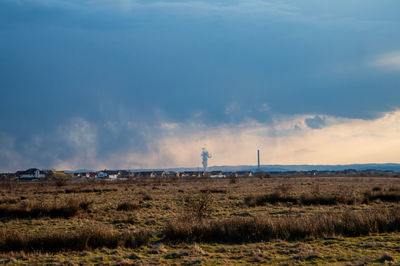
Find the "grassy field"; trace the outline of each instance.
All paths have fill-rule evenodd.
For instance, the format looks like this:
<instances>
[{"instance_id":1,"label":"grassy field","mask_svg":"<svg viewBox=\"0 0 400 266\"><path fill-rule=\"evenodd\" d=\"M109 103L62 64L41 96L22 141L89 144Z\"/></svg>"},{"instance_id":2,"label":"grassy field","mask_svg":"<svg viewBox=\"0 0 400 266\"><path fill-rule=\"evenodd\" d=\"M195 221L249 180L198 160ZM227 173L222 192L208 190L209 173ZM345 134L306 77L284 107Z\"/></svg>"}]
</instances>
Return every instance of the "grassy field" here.
<instances>
[{"instance_id":1,"label":"grassy field","mask_svg":"<svg viewBox=\"0 0 400 266\"><path fill-rule=\"evenodd\" d=\"M317 178L176 179L155 179L120 181L44 182L25 183L9 182L0 183L0 263L35 264L81 263L88 264L173 264L194 265L227 264L325 264L370 264L391 263L396 264L400 262L400 178L339 177Z\"/></svg>"}]
</instances>

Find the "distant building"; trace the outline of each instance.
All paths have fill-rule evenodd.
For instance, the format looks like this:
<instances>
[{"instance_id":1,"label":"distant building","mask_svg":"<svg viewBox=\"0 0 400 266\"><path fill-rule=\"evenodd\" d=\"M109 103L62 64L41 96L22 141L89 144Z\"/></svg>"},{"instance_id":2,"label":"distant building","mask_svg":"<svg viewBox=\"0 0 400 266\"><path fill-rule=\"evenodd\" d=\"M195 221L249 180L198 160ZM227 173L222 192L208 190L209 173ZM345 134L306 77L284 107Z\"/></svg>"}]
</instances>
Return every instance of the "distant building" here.
<instances>
[{"instance_id":1,"label":"distant building","mask_svg":"<svg viewBox=\"0 0 400 266\"><path fill-rule=\"evenodd\" d=\"M237 171L236 173L237 177L253 177L253 173L250 171Z\"/></svg>"},{"instance_id":2,"label":"distant building","mask_svg":"<svg viewBox=\"0 0 400 266\"><path fill-rule=\"evenodd\" d=\"M24 171L17 171L15 174L19 179L24 180L31 180L35 179L38 180L42 178L46 177L46 171L42 171L36 168L31 168Z\"/></svg>"},{"instance_id":3,"label":"distant building","mask_svg":"<svg viewBox=\"0 0 400 266\"><path fill-rule=\"evenodd\" d=\"M102 178L100 179L108 178L108 174L105 172L101 171L96 174L96 178Z\"/></svg>"},{"instance_id":4,"label":"distant building","mask_svg":"<svg viewBox=\"0 0 400 266\"><path fill-rule=\"evenodd\" d=\"M210 172L211 178L224 178L225 176L222 171L212 171Z\"/></svg>"}]
</instances>

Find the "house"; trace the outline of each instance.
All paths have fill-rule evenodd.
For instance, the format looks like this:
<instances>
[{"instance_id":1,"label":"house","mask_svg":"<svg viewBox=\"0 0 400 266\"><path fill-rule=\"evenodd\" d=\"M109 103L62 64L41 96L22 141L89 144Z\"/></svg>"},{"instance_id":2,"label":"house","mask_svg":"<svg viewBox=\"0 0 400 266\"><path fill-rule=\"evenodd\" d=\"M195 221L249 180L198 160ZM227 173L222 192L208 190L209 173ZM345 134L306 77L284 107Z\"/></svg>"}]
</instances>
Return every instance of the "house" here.
<instances>
[{"instance_id":1,"label":"house","mask_svg":"<svg viewBox=\"0 0 400 266\"><path fill-rule=\"evenodd\" d=\"M100 179L108 178L108 174L105 172L101 171L96 174L96 178L102 178Z\"/></svg>"},{"instance_id":2,"label":"house","mask_svg":"<svg viewBox=\"0 0 400 266\"><path fill-rule=\"evenodd\" d=\"M136 173L136 177L141 178L148 178L152 177L152 171L141 171Z\"/></svg>"},{"instance_id":3,"label":"house","mask_svg":"<svg viewBox=\"0 0 400 266\"><path fill-rule=\"evenodd\" d=\"M122 170L118 171L118 176L116 177L121 178L127 178L134 177L133 173L129 171L125 170Z\"/></svg>"},{"instance_id":4,"label":"house","mask_svg":"<svg viewBox=\"0 0 400 266\"><path fill-rule=\"evenodd\" d=\"M250 171L237 171L236 174L238 177L253 177L253 173Z\"/></svg>"},{"instance_id":5,"label":"house","mask_svg":"<svg viewBox=\"0 0 400 266\"><path fill-rule=\"evenodd\" d=\"M118 175L119 175L119 171L117 170L106 170L105 168L105 170L97 172L96 174L96 178L104 179L108 178L106 179L117 179Z\"/></svg>"},{"instance_id":6,"label":"house","mask_svg":"<svg viewBox=\"0 0 400 266\"><path fill-rule=\"evenodd\" d=\"M203 175L203 173L199 171L185 171L181 173L181 177L184 178L200 177L204 176Z\"/></svg>"},{"instance_id":7,"label":"house","mask_svg":"<svg viewBox=\"0 0 400 266\"><path fill-rule=\"evenodd\" d=\"M164 171L154 171L152 172L150 177L155 178L162 178L166 177L166 172Z\"/></svg>"},{"instance_id":8,"label":"house","mask_svg":"<svg viewBox=\"0 0 400 266\"><path fill-rule=\"evenodd\" d=\"M223 171L211 171L210 176L211 174L211 178L221 178L225 177L222 172Z\"/></svg>"},{"instance_id":9,"label":"house","mask_svg":"<svg viewBox=\"0 0 400 266\"><path fill-rule=\"evenodd\" d=\"M105 170L102 172L105 172L108 176L109 179L117 179L118 175L119 175L119 171L117 170Z\"/></svg>"},{"instance_id":10,"label":"house","mask_svg":"<svg viewBox=\"0 0 400 266\"><path fill-rule=\"evenodd\" d=\"M42 171L36 168L31 168L24 171L18 171L14 174L20 179L23 180L35 180L33 179L40 180L38 179L43 178L47 175L45 175L45 171Z\"/></svg>"},{"instance_id":11,"label":"house","mask_svg":"<svg viewBox=\"0 0 400 266\"><path fill-rule=\"evenodd\" d=\"M180 176L178 172L172 171L167 171L169 172L165 172L167 173L165 174L167 178L178 178Z\"/></svg>"}]
</instances>

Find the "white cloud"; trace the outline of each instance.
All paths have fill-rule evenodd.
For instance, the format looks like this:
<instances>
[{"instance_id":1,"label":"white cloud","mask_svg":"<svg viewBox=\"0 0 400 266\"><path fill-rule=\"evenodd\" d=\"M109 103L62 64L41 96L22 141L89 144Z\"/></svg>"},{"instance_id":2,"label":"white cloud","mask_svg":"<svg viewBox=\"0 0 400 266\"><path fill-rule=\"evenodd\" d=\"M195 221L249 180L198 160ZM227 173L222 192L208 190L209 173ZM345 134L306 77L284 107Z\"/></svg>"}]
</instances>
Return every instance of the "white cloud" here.
<instances>
[{"instance_id":1,"label":"white cloud","mask_svg":"<svg viewBox=\"0 0 400 266\"><path fill-rule=\"evenodd\" d=\"M99 154L96 148L101 142L97 133L96 127L83 119L75 119L56 130L54 138L69 146L73 155L62 160L55 155L54 167L58 169L76 169L80 168L101 169L163 168L178 167L201 167L201 148L205 146L213 156L209 161L210 165L256 165L256 150L260 148L262 164L336 164L397 162L400 157L400 110L394 112L386 113L376 120L349 119L324 115L325 126L316 131L306 126L305 119L316 115L304 115L276 117L272 125L267 125L254 121L249 121L238 124L226 124L213 127L198 123L179 123L163 122L154 132L143 129L148 133L143 141L147 144L147 150L138 150L134 143L126 143L127 149L110 151L105 154ZM1 150L3 160L14 163L10 165L0 165L4 169L19 169L29 167L42 167L31 163L36 158L26 158L16 151L13 138L2 134ZM46 152L45 139L35 139L38 144ZM51 151L59 152L53 147ZM29 166L24 162L30 162Z\"/></svg>"},{"instance_id":2,"label":"white cloud","mask_svg":"<svg viewBox=\"0 0 400 266\"><path fill-rule=\"evenodd\" d=\"M177 123L173 123L163 122L162 124L161 122L160 128L166 130L173 130L177 128L178 126L178 124Z\"/></svg>"},{"instance_id":3,"label":"white cloud","mask_svg":"<svg viewBox=\"0 0 400 266\"><path fill-rule=\"evenodd\" d=\"M400 70L400 51L396 51L396 52L387 53L379 56L380 57L375 58L371 63L372 66L376 67L383 68L391 70Z\"/></svg>"},{"instance_id":4,"label":"white cloud","mask_svg":"<svg viewBox=\"0 0 400 266\"><path fill-rule=\"evenodd\" d=\"M304 124L304 118L309 116L302 116L287 118L287 121L270 126L259 124L224 125L204 131L197 131L195 126L188 132L162 138L158 140L157 156L150 153L144 161L148 162L147 167L201 166L200 154L201 148L204 144L213 155L213 159L209 160L211 165L221 165L256 164L256 149L262 149L262 164L322 164L377 163L396 162L400 156L400 110L392 113L388 113L375 120L348 119L324 116L327 125L319 130L308 129ZM293 125L301 125L301 131L295 129ZM163 158L169 158L164 163Z\"/></svg>"},{"instance_id":5,"label":"white cloud","mask_svg":"<svg viewBox=\"0 0 400 266\"><path fill-rule=\"evenodd\" d=\"M240 111L240 107L238 103L237 102L233 102L225 106L224 111L225 114L228 115L232 114L232 113Z\"/></svg>"}]
</instances>

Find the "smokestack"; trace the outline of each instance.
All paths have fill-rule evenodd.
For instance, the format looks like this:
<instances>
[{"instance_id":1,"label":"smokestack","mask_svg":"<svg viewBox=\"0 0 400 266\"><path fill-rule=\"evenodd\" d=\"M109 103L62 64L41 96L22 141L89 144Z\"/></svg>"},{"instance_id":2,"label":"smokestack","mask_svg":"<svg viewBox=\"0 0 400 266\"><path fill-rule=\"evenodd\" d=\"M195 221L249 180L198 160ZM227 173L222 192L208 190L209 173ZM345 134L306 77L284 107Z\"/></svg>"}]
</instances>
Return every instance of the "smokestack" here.
<instances>
[{"instance_id":1,"label":"smokestack","mask_svg":"<svg viewBox=\"0 0 400 266\"><path fill-rule=\"evenodd\" d=\"M259 150L257 150L258 164L258 169L260 169L260 154Z\"/></svg>"}]
</instances>

